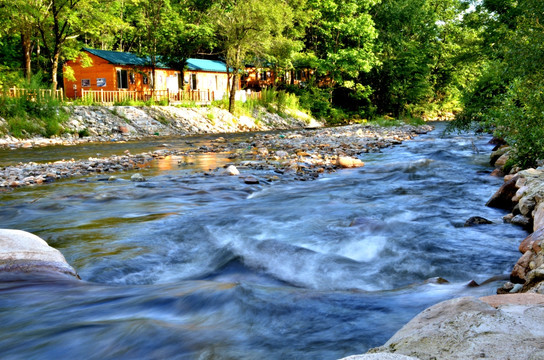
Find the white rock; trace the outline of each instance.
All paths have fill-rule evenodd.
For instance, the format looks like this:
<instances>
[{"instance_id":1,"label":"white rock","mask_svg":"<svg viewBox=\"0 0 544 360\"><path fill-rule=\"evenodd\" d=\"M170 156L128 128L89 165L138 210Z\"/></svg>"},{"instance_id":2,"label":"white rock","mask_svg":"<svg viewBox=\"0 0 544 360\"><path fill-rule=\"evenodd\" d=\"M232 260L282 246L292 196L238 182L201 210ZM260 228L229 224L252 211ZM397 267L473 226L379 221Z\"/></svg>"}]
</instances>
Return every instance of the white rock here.
<instances>
[{"instance_id":1,"label":"white rock","mask_svg":"<svg viewBox=\"0 0 544 360\"><path fill-rule=\"evenodd\" d=\"M224 175L236 176L241 174L240 173L239 170L233 165L229 165L223 172Z\"/></svg>"},{"instance_id":2,"label":"white rock","mask_svg":"<svg viewBox=\"0 0 544 360\"><path fill-rule=\"evenodd\" d=\"M51 247L41 238L33 234L21 230L5 229L0 229L0 272L5 271L22 271L26 272L30 270L38 272L44 271L51 272L56 272L70 275L77 276L76 272L66 261L61 252Z\"/></svg>"}]
</instances>

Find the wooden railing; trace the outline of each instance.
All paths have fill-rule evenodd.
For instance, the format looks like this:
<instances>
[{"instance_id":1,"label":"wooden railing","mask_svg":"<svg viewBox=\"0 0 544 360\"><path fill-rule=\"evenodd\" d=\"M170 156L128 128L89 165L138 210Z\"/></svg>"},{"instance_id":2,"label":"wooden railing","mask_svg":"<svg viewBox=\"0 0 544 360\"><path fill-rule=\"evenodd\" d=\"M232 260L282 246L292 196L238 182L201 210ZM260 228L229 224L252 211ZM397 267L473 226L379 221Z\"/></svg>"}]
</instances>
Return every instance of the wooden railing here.
<instances>
[{"instance_id":1,"label":"wooden railing","mask_svg":"<svg viewBox=\"0 0 544 360\"><path fill-rule=\"evenodd\" d=\"M31 100L46 98L53 98L58 99L62 101L64 100L64 94L62 88L54 91L50 89L26 89L13 87L9 89L7 96L20 98L21 97L25 97Z\"/></svg>"},{"instance_id":2,"label":"wooden railing","mask_svg":"<svg viewBox=\"0 0 544 360\"><path fill-rule=\"evenodd\" d=\"M131 100L138 101L146 101L153 100L157 102L166 100L170 103L186 101L192 101L196 103L209 103L213 101L221 100L225 93L223 92L216 92L212 90L192 90L186 91L180 90L176 92L168 90L157 90L153 91L149 90L141 91L117 90L116 91L94 90L89 90L81 89L81 98L88 100L94 103L120 103ZM50 89L43 89L31 90L13 87L9 89L8 96L13 97L26 97L32 100L50 97L64 101L64 93L62 89L54 91ZM261 97L261 92L255 92L247 93L243 91L237 91L236 100L246 101L248 99L255 99Z\"/></svg>"},{"instance_id":3,"label":"wooden railing","mask_svg":"<svg viewBox=\"0 0 544 360\"><path fill-rule=\"evenodd\" d=\"M146 101L153 100L158 102L166 100L169 102L194 101L195 102L208 103L215 100L221 100L217 98L215 92L210 90L173 91L167 90L157 90L153 91L149 90L143 91L139 91L119 90L115 91L93 90L86 90L82 89L81 94L81 98L98 103L111 103L122 102L131 100L138 101Z\"/></svg>"}]
</instances>

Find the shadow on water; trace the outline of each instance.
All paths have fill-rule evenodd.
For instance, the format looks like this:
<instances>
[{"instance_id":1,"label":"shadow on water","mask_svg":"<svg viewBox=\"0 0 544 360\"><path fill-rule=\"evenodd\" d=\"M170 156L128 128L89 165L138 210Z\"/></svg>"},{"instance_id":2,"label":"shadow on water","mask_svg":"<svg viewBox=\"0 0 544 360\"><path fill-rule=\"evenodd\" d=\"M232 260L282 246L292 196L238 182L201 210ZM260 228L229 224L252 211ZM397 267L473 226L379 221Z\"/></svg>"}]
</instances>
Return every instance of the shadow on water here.
<instances>
[{"instance_id":1,"label":"shadow on water","mask_svg":"<svg viewBox=\"0 0 544 360\"><path fill-rule=\"evenodd\" d=\"M131 183L128 174L121 174L118 181L103 181L103 176L91 176L0 194L0 220L4 226L34 232L59 249L77 269L84 281L28 275L23 278L4 277L0 283L0 354L7 359L51 358L120 359L148 358L189 359L333 359L362 352L381 344L418 312L437 302L457 296L480 296L494 294L498 281L474 288L465 286L473 279L480 283L496 275L507 274L517 259L517 245L525 232L502 222L503 212L483 206L502 180L489 177L486 158L489 148L484 137L473 139L465 135L439 137L439 130L381 153L364 155L365 168L341 171L310 182L279 182L247 185L239 177L207 176L176 165L179 159L169 159L161 166L149 170L147 183ZM491 220L493 224L470 228L461 225L474 214ZM208 164L224 161L209 155ZM450 282L428 281L438 277Z\"/></svg>"}]
</instances>

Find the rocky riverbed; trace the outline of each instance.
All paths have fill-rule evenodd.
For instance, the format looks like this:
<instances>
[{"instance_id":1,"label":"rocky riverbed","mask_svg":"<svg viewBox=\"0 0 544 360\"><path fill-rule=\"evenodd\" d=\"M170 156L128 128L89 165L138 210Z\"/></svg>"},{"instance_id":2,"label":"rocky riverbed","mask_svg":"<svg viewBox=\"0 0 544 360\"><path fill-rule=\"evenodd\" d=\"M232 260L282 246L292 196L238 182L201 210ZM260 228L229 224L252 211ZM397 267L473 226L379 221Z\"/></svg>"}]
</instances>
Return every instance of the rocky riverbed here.
<instances>
[{"instance_id":1,"label":"rocky riverbed","mask_svg":"<svg viewBox=\"0 0 544 360\"><path fill-rule=\"evenodd\" d=\"M511 212L504 217L504 221L514 223L527 229L531 234L520 243L519 250L522 255L513 268L509 281L498 290L498 294L524 292L544 294L544 166L523 170L515 169L504 177L504 184L492 197L488 202L488 206L503 208ZM509 156L509 150L508 146L502 146L492 154L491 161L499 171L503 170Z\"/></svg>"},{"instance_id":2,"label":"rocky riverbed","mask_svg":"<svg viewBox=\"0 0 544 360\"><path fill-rule=\"evenodd\" d=\"M160 159L170 156L188 156L205 153L224 153L231 159L233 166L226 169L211 169L209 175L225 174L238 175L238 170L233 170L234 166L257 170L267 170L275 176L304 181L317 178L321 173L334 171L340 168L360 167L365 164L358 158L360 154L379 151L383 148L392 146L431 130L431 126L405 126L386 128L369 125L352 125L342 127L298 130L285 133L260 133L249 136L246 141L228 141L221 137L216 138L207 146L192 147L184 150L171 149L168 144L164 144L164 148L150 152L133 155L127 151L123 154L101 158L91 158L84 160L62 160L50 163L21 163L0 169L0 188L6 189L49 182L57 179L97 173L106 174L143 167L155 159ZM245 181L260 181L252 176ZM133 181L141 181L141 177L134 177ZM179 166L186 165L180 161Z\"/></svg>"}]
</instances>

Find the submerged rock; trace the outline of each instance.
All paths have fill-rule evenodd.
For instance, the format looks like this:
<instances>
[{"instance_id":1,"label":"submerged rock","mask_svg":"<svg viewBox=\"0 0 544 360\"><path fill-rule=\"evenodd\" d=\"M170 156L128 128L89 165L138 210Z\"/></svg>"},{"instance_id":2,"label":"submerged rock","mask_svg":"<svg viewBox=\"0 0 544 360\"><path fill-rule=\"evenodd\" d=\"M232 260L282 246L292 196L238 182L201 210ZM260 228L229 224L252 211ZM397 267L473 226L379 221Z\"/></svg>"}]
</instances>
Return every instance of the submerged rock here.
<instances>
[{"instance_id":1,"label":"submerged rock","mask_svg":"<svg viewBox=\"0 0 544 360\"><path fill-rule=\"evenodd\" d=\"M77 273L67 262L61 252L51 247L41 238L25 231L9 229L0 229L0 274L5 272L34 273L49 273L60 274L78 277Z\"/></svg>"},{"instance_id":2,"label":"submerged rock","mask_svg":"<svg viewBox=\"0 0 544 360\"><path fill-rule=\"evenodd\" d=\"M482 217L476 216L475 216L468 218L464 225L465 227L469 227L477 225L488 224L492 224L492 221L486 219Z\"/></svg>"},{"instance_id":3,"label":"submerged rock","mask_svg":"<svg viewBox=\"0 0 544 360\"><path fill-rule=\"evenodd\" d=\"M130 180L134 182L145 182L146 180L144 176L139 173L136 173L131 176Z\"/></svg>"}]
</instances>

